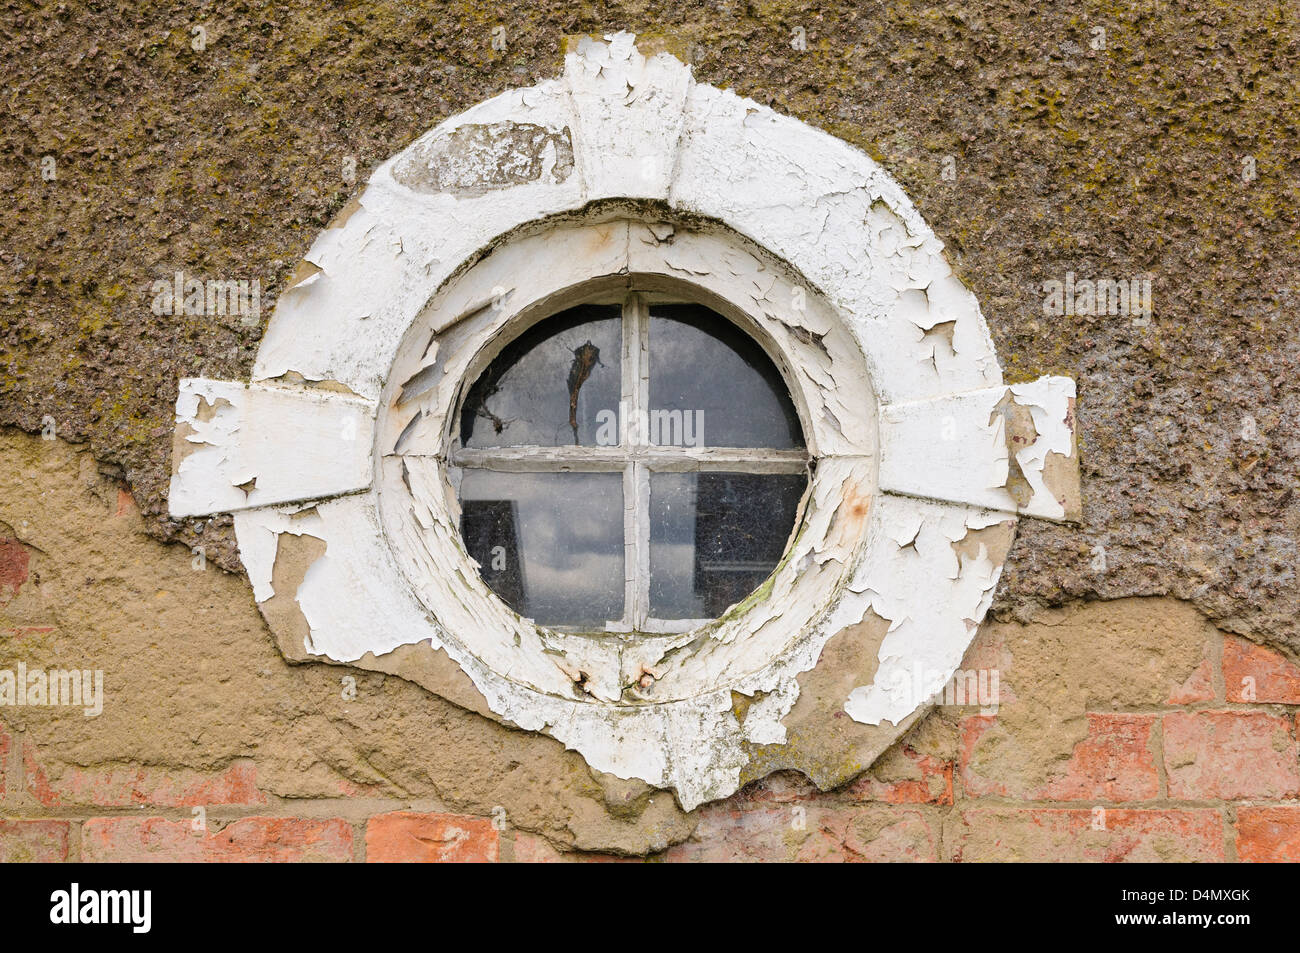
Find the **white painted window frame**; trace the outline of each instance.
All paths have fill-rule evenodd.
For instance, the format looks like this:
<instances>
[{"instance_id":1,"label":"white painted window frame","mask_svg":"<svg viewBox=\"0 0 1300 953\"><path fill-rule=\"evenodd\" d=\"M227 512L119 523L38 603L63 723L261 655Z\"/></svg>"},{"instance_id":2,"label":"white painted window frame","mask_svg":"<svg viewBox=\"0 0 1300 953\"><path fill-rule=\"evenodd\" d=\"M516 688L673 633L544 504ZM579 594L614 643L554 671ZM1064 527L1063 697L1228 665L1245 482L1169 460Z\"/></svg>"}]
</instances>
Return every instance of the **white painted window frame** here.
<instances>
[{"instance_id":1,"label":"white painted window frame","mask_svg":"<svg viewBox=\"0 0 1300 953\"><path fill-rule=\"evenodd\" d=\"M875 488L876 411L861 353L846 329L834 327L833 309L780 262L722 228L679 229L670 223L614 211L586 220L538 223L500 243L438 290L405 334L380 404L374 456L380 462L378 516L412 592L444 629L440 643L455 645L523 688L615 705L684 702L755 676L815 633L863 542L809 569L813 549L827 550L828 513L819 505L843 492L846 479L867 499ZM795 541L767 584L773 597L748 600L707 624L708 638L695 630L599 639L534 624L513 612L483 583L461 540L454 468L444 468L463 394L509 341L559 310L630 291L695 301L726 317L762 346L784 378L801 419L808 456L825 462L815 470ZM682 466L698 467L698 460L725 450L683 451ZM805 334L798 322L821 331ZM785 305L801 301L797 314Z\"/></svg>"}]
</instances>

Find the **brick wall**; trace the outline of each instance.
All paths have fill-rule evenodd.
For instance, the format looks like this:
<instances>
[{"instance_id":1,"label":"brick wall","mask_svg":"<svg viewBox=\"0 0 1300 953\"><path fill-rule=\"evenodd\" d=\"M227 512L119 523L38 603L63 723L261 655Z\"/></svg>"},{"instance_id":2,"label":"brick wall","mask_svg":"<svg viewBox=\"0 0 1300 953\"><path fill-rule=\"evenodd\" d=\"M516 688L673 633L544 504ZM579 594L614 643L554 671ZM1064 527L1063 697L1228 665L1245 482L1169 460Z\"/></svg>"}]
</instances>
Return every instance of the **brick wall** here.
<instances>
[{"instance_id":1,"label":"brick wall","mask_svg":"<svg viewBox=\"0 0 1300 953\"><path fill-rule=\"evenodd\" d=\"M1300 861L1300 765L1297 758L1300 669L1274 651L1186 622L1178 632L1162 631L1156 616L1132 623L1151 639L1195 647L1201 657L1149 664L1133 681L1111 680L1087 690L1082 713L1069 686L1090 673L1089 662L1071 654L1119 656L1114 662L1140 671L1142 662L1117 650L1112 637L1088 635L1116 631L1105 618L1062 626L996 624L983 634L968 661L996 661L1006 675L997 715L968 708L939 709L863 776L840 790L821 794L796 774L776 774L700 811L694 836L651 858L673 862L751 860L849 861L1124 860ZM0 730L0 861L472 861L537 862L621 859L608 855L561 852L545 838L513 829L506 816L469 816L433 809L427 802L381 798L356 788L335 797L283 799L260 790L256 761L240 758L217 772L120 764L65 771L53 783L42 768L41 751L18 736ZM1071 665L1033 686L1053 659ZM1043 693L1056 695L1056 708L1040 704Z\"/></svg>"}]
</instances>

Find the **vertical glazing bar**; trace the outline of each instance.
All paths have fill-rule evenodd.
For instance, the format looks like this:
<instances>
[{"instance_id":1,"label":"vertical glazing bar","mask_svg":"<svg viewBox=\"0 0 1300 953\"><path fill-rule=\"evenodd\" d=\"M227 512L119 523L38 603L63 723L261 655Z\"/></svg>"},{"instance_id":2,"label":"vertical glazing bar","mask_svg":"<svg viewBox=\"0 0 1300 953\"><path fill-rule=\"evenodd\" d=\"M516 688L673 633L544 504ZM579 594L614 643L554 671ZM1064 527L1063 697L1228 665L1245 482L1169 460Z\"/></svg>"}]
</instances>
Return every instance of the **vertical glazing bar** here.
<instances>
[{"instance_id":1,"label":"vertical glazing bar","mask_svg":"<svg viewBox=\"0 0 1300 953\"><path fill-rule=\"evenodd\" d=\"M629 462L623 469L624 519L624 574L625 578L624 613L620 628L628 632L638 624L642 568L639 543L640 527L644 521L639 515L640 495L638 488L637 465ZM638 296L632 293L624 301L622 317L621 394L618 416L618 435L620 449L627 450L629 421L635 419L633 408L639 403L642 353L640 303Z\"/></svg>"},{"instance_id":2,"label":"vertical glazing bar","mask_svg":"<svg viewBox=\"0 0 1300 953\"><path fill-rule=\"evenodd\" d=\"M632 616L634 628L643 628L649 615L650 551L650 472L644 461L633 464L633 480L636 497L635 524L636 562L637 566L635 596ZM634 294L631 298L631 305L636 314L638 355L637 367L638 373L632 411L637 440L643 445L648 443L650 354L649 347L649 307L645 296Z\"/></svg>"},{"instance_id":3,"label":"vertical glazing bar","mask_svg":"<svg viewBox=\"0 0 1300 953\"><path fill-rule=\"evenodd\" d=\"M631 468L636 499L636 534L635 539L637 568L633 620L635 629L643 629L649 614L650 551L650 522L649 518L650 500L650 470L644 463L636 462Z\"/></svg>"},{"instance_id":4,"label":"vertical glazing bar","mask_svg":"<svg viewBox=\"0 0 1300 953\"><path fill-rule=\"evenodd\" d=\"M637 528L640 523L637 514L639 495L637 487L636 465L629 462L623 467L624 541L624 595L623 618L611 628L615 631L631 631L635 628L639 586Z\"/></svg>"}]
</instances>

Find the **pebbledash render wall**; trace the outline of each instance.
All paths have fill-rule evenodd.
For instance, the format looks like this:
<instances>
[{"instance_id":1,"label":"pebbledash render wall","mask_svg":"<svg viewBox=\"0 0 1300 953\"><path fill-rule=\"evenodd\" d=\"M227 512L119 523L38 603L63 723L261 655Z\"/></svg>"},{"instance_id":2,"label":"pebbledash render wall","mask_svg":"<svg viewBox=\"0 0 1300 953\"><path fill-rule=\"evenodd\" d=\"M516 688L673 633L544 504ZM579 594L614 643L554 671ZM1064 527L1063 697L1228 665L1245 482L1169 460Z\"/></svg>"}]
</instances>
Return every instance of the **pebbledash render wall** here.
<instances>
[{"instance_id":1,"label":"pebbledash render wall","mask_svg":"<svg viewBox=\"0 0 1300 953\"><path fill-rule=\"evenodd\" d=\"M1295 626L1297 338L1292 330L1297 134L1292 23L1229 7L898 5L872 12L827 6L683 7L668 22L634 5L593 8L379 5L349 14L290 4L242 13L107 8L8 15L4 68L21 121L5 128L1 185L12 206L0 252L5 313L0 367L0 669L102 671L102 712L70 706L0 706L0 860L353 860L1292 860L1300 858L1300 632ZM562 36L603 32L639 27L695 66L697 79L747 95L865 149L897 180L942 241L951 267L979 298L1009 384L1056 374L1076 380L1084 515L1078 524L1021 523L992 607L961 665L987 693L974 704L942 703L848 782L822 792L799 773L781 770L687 813L670 793L596 771L554 739L506 727L392 674L285 660L237 563L228 519L169 520L165 499L178 380L187 376L247 381L267 317L307 247L379 163L439 121L499 92L560 74ZM260 281L260 315L178 316L151 309L154 282L175 275ZM1051 282L1149 280L1152 307L1129 314L1053 313ZM827 643L826 671L869 676L876 659L852 638ZM306 536L275 567L277 592L320 555Z\"/></svg>"}]
</instances>

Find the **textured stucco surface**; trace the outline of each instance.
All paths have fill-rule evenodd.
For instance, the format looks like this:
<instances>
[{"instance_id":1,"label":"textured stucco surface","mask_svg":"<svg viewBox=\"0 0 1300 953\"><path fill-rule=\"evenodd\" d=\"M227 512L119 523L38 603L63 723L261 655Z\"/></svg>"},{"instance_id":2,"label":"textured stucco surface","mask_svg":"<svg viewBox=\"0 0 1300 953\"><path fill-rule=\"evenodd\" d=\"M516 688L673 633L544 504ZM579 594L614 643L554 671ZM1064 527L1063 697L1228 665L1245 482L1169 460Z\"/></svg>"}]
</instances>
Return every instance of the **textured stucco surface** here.
<instances>
[{"instance_id":1,"label":"textured stucco surface","mask_svg":"<svg viewBox=\"0 0 1300 953\"><path fill-rule=\"evenodd\" d=\"M90 667L104 670L103 712L89 719L74 707L0 707L0 856L16 857L31 845L4 825L38 825L41 838L76 821L71 840L81 859L200 859L221 853L191 830L194 808L207 811L208 837L267 844L244 859L290 859L283 838L302 820L336 826L335 859L364 856L347 848L347 829L366 830L365 858L380 857L376 828L391 812L450 812L516 861L581 857L575 850L680 860L1043 859L1215 859L1226 845L1223 818L1233 798L1294 806L1300 775L1290 723L1300 708L1300 668L1244 669L1241 642L1230 644L1191 607L1174 599L1125 599L1043 612L1034 623L988 623L963 665L1002 673L995 719L975 704L943 706L919 721L878 760L871 727L814 707L871 674L886 623L874 619L826 646L830 664L809 674L790 722L797 758L785 747L758 752L751 783L735 796L683 813L671 794L594 771L554 739L507 728L474 712L472 698L447 702L400 677L284 658L267 633L244 577L197 564L186 549L152 539L123 484L100 473L88 449L0 430L0 669ZM1263 730L1189 748L1188 725L1221 732L1228 717ZM1118 814L1114 833L1087 832L1097 805L1136 807ZM1242 710L1242 671L1258 671L1258 706ZM1193 824L1194 842L1178 833Z\"/></svg>"},{"instance_id":2,"label":"textured stucco surface","mask_svg":"<svg viewBox=\"0 0 1300 953\"><path fill-rule=\"evenodd\" d=\"M900 181L946 246L953 267L979 298L1011 381L1057 372L1078 380L1085 526L1024 525L994 607L1006 615L1034 603L1168 593L1192 601L1224 627L1300 649L1295 572L1300 503L1295 497L1300 347L1293 329L1298 171L1295 6L1249 9L1225 3L856 5L514 5L507 16L493 6L380 4L338 10L298 3L220 7L81 3L6 10L1 19L6 108L0 180L8 211L0 228L0 422L35 432L49 414L63 437L88 441L104 467L126 478L156 536L204 543L212 559L234 569L233 543L226 520L171 522L164 515L175 389L180 376L246 377L262 330L236 318L178 318L151 314L149 284L178 270L201 277L260 279L263 322L305 248L377 164L441 119L499 91L558 73L562 35L624 28L664 32L694 59L700 80L731 88L867 149ZM1124 316L1045 317L1041 283L1074 274L1093 277L1153 276L1154 313L1150 328L1134 328ZM56 156L57 180L42 181L40 158ZM206 50L191 49L191 25L207 28ZM492 50L492 27L506 26L507 51ZM790 48L796 26L807 32L807 50ZM1243 182L1244 157L1254 157L1258 178ZM347 156L357 159L357 184L342 175ZM1096 27L1106 29L1106 49L1090 48ZM946 155L955 157L955 180L942 177Z\"/></svg>"},{"instance_id":3,"label":"textured stucco surface","mask_svg":"<svg viewBox=\"0 0 1300 953\"><path fill-rule=\"evenodd\" d=\"M498 808L516 825L568 846L636 852L661 849L689 834L694 825L669 794L591 770L580 756L547 737L508 728L428 693L408 680L320 664L295 665L285 660L271 640L244 577L199 564L180 546L164 546L146 536L140 514L120 484L100 474L89 452L58 441L45 441L8 430L0 433L0 538L20 538L26 577L13 593L0 589L0 668L12 670L20 659L32 670L80 666L104 671L105 701L102 715L87 719L78 708L0 708L0 735L16 733L31 756L26 771L29 793L44 809L79 802L77 772L114 770L127 778L161 772L180 790L193 778L220 774L246 758L256 764L256 786L270 805L325 799L401 799L486 816ZM210 791L198 803L220 803Z\"/></svg>"}]
</instances>

